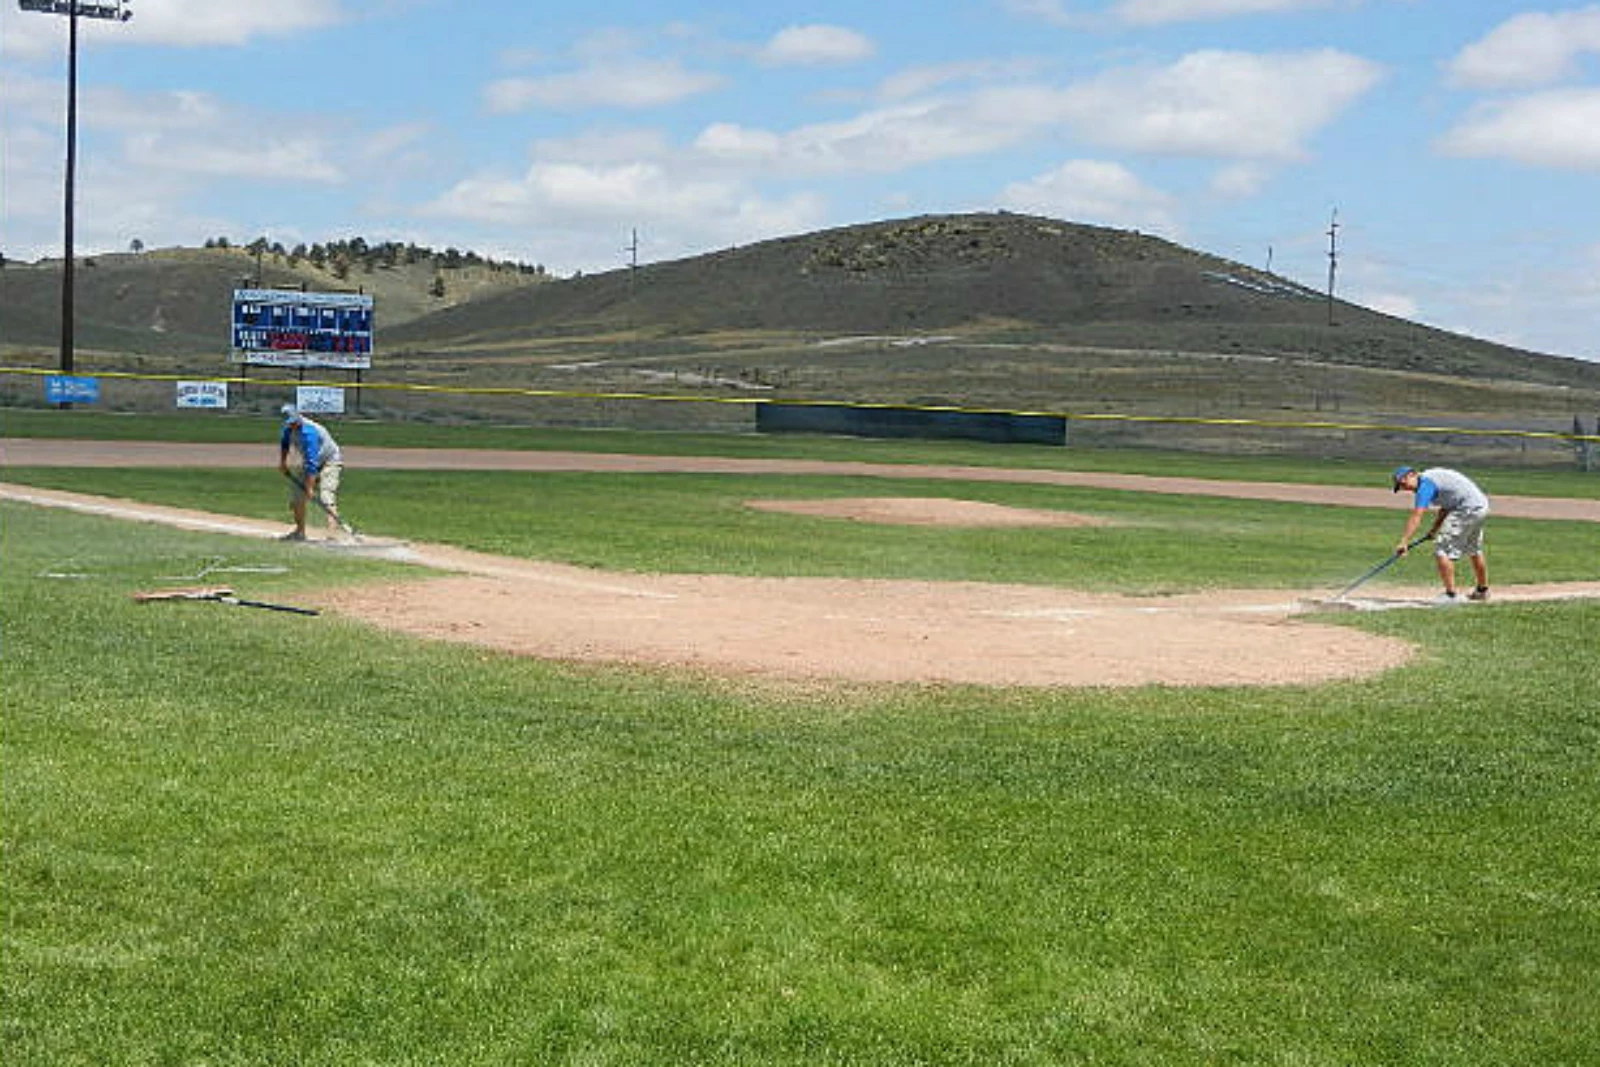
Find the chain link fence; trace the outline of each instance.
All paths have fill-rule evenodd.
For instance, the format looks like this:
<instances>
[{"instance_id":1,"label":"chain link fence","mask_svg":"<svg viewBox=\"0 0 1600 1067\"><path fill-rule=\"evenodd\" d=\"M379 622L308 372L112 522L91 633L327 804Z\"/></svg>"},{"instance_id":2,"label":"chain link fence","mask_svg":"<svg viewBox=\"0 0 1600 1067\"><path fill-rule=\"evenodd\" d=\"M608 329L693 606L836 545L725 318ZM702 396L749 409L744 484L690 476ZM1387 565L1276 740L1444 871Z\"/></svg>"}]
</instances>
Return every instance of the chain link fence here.
<instances>
[{"instance_id":1,"label":"chain link fence","mask_svg":"<svg viewBox=\"0 0 1600 1067\"><path fill-rule=\"evenodd\" d=\"M859 405L863 411L968 413L976 423L1010 415L1021 419L1058 418L1064 421L1063 445L1070 448L1155 449L1233 455L1276 455L1316 459L1459 464L1595 471L1600 465L1600 415L1542 416L1510 420L1468 416L1419 419L1309 411L1297 417L1259 411L1240 415L1174 415L1128 411L1010 411L945 404L871 404ZM345 381L308 378L215 378L227 381L227 413L275 420L280 406L295 401L300 384L343 387L345 412L330 419L445 425L479 425L742 434L762 431L762 407L819 405L849 409L851 401L784 396L735 384L655 392L601 392ZM174 413L180 377L121 372L98 376L97 411L133 413ZM45 371L0 367L0 406L46 409ZM215 411L196 410L185 413L194 418L216 417Z\"/></svg>"}]
</instances>

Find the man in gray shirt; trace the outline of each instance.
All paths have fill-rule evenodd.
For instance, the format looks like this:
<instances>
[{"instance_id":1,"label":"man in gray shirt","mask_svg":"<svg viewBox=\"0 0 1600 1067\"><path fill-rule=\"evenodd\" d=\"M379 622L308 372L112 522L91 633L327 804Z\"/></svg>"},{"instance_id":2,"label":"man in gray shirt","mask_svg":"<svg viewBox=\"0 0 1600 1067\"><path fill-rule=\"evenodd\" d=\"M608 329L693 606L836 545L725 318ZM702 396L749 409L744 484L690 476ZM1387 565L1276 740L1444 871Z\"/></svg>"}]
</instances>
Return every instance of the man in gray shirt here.
<instances>
[{"instance_id":1,"label":"man in gray shirt","mask_svg":"<svg viewBox=\"0 0 1600 1067\"><path fill-rule=\"evenodd\" d=\"M1429 535L1435 542L1435 560L1444 590L1439 599L1441 603L1457 603L1455 564L1463 554L1469 557L1476 580L1475 590L1467 596L1469 600L1484 601L1490 596L1483 542L1483 527L1490 510L1489 498L1470 478L1450 468L1430 468L1419 472L1407 465L1393 471L1392 486L1394 492L1405 490L1414 494L1413 506L1396 552L1405 556L1412 537L1430 506L1438 509Z\"/></svg>"}]
</instances>

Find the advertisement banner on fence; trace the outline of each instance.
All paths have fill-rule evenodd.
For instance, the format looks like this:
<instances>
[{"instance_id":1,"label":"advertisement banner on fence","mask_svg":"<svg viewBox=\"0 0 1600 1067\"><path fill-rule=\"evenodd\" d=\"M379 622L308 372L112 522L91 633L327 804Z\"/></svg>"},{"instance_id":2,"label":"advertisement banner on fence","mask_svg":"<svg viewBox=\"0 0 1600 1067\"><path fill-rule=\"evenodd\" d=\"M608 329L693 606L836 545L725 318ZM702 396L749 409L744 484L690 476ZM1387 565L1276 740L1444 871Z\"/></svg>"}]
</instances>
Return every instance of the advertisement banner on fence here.
<instances>
[{"instance_id":1,"label":"advertisement banner on fence","mask_svg":"<svg viewBox=\"0 0 1600 1067\"><path fill-rule=\"evenodd\" d=\"M309 414L343 414L345 410L345 390L340 387L314 386L298 386L296 390L296 404L302 412Z\"/></svg>"},{"instance_id":2,"label":"advertisement banner on fence","mask_svg":"<svg viewBox=\"0 0 1600 1067\"><path fill-rule=\"evenodd\" d=\"M178 381L176 385L176 407L181 408L214 409L228 409L228 383L224 381Z\"/></svg>"},{"instance_id":3,"label":"advertisement banner on fence","mask_svg":"<svg viewBox=\"0 0 1600 1067\"><path fill-rule=\"evenodd\" d=\"M79 403L90 404L97 403L101 397L98 378L61 375L51 375L46 378L46 398L48 403Z\"/></svg>"}]
</instances>

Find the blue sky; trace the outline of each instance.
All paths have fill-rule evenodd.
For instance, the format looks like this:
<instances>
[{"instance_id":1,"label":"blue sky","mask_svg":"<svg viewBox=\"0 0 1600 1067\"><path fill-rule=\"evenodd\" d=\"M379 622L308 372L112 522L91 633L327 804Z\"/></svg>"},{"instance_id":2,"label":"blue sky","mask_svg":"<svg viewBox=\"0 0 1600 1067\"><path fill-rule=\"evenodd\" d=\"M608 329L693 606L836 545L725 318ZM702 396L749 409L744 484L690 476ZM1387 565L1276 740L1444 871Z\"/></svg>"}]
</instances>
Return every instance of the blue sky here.
<instances>
[{"instance_id":1,"label":"blue sky","mask_svg":"<svg viewBox=\"0 0 1600 1067\"><path fill-rule=\"evenodd\" d=\"M924 0L517 4L468 0L130 0L130 23L81 22L77 249L89 253L265 237L288 244L354 236L457 248L544 266L559 275L624 267L634 230L645 263L816 229L918 214L1005 209L1143 231L1324 287L1332 217L1337 210L1339 295L1429 324L1559 354L1600 360L1600 5L1459 0ZM0 251L27 260L60 255L66 20L0 3Z\"/></svg>"}]
</instances>

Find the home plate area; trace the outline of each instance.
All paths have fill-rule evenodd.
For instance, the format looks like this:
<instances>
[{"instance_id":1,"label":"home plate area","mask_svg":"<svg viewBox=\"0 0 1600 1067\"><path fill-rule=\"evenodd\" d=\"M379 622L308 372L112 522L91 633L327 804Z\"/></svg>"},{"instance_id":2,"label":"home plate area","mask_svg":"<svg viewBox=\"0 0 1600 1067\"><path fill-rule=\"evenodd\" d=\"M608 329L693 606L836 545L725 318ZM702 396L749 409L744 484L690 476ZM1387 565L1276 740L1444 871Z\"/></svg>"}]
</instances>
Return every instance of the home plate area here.
<instances>
[{"instance_id":1,"label":"home plate area","mask_svg":"<svg viewBox=\"0 0 1600 1067\"><path fill-rule=\"evenodd\" d=\"M603 573L553 564L497 559L438 547L413 546L415 563L464 572L447 577L328 590L313 599L320 608L407 633L558 660L677 666L721 674L872 683L920 683L1042 687L1065 686L1308 684L1370 676L1406 662L1414 650L1403 641L1300 617L1303 604L1281 591L1236 591L1168 597L1129 597L1045 587L977 583Z\"/></svg>"}]
</instances>

